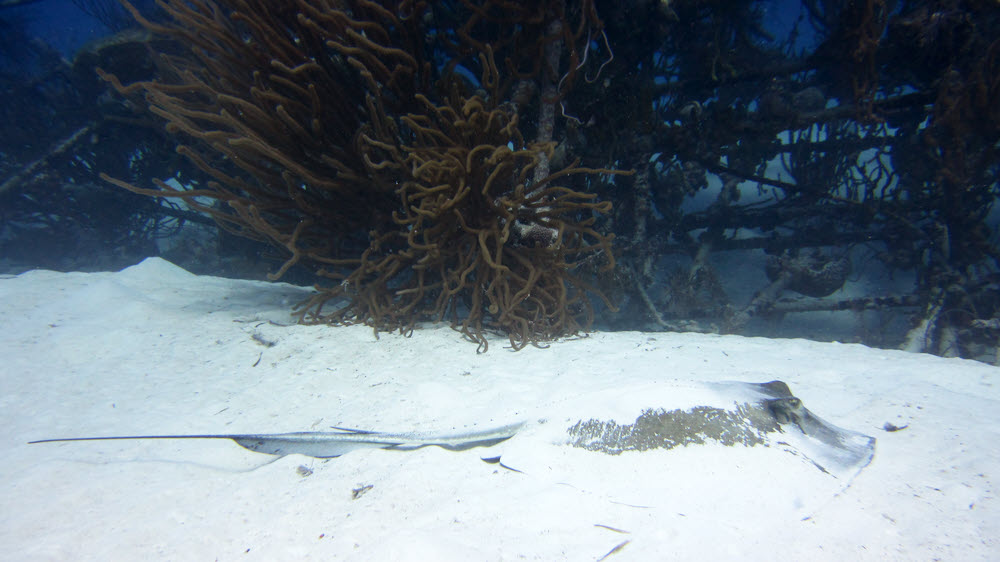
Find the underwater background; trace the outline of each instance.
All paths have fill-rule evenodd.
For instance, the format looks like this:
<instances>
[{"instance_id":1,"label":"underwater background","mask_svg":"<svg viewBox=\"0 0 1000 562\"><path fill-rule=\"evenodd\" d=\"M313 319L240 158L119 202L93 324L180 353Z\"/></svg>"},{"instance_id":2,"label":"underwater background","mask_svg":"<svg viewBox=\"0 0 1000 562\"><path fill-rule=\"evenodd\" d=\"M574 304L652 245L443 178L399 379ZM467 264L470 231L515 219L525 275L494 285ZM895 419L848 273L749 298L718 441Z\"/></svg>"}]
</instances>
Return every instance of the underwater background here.
<instances>
[{"instance_id":1,"label":"underwater background","mask_svg":"<svg viewBox=\"0 0 1000 562\"><path fill-rule=\"evenodd\" d=\"M121 4L99 0L7 2L0 7L0 271L13 274L36 268L85 271L118 270L157 255L198 274L318 284L318 294L295 309L300 320L408 332L425 322L446 321L485 351L485 331L505 333L515 349L590 330L689 331L844 341L997 362L1000 327L996 200L1000 142L1000 4L992 1L599 1L277 2L242 0Z\"/></svg>"}]
</instances>

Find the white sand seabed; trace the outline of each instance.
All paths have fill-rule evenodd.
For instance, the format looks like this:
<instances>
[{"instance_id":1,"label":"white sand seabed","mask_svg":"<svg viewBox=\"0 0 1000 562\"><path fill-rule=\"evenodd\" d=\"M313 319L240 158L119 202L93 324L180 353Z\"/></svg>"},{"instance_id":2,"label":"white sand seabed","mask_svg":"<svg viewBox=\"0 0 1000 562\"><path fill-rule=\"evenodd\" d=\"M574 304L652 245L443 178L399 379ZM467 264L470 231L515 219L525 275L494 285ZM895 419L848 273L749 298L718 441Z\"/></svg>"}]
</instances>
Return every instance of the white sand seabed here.
<instances>
[{"instance_id":1,"label":"white sand seabed","mask_svg":"<svg viewBox=\"0 0 1000 562\"><path fill-rule=\"evenodd\" d=\"M691 334L602 333L511 353L498 338L484 355L446 326L421 329L408 338L386 333L376 340L370 328L289 325L289 309L310 290L287 285L194 276L162 260L152 259L118 273L60 273L36 271L0 280L0 335L4 357L0 377L0 455L0 556L5 560L592 560L619 560L936 560L1000 560L1000 509L993 484L1000 468L1000 391L997 368L975 362L838 344ZM618 396L684 381L769 381L783 379L813 412L835 425L877 437L875 459L846 488L803 511L794 498L813 484L787 465L792 456L772 448L707 445L611 456L518 437L490 448L357 451L329 460L295 455L278 458L245 450L229 440L126 441L25 444L32 439L98 435L323 431L334 425L388 431L470 431L527 419L530 426L573 399L602 409L602 396ZM515 472L480 459L504 454L505 444L529 453L553 470ZM885 422L908 427L896 433L881 430ZM627 487L629 502L616 495Z\"/></svg>"}]
</instances>

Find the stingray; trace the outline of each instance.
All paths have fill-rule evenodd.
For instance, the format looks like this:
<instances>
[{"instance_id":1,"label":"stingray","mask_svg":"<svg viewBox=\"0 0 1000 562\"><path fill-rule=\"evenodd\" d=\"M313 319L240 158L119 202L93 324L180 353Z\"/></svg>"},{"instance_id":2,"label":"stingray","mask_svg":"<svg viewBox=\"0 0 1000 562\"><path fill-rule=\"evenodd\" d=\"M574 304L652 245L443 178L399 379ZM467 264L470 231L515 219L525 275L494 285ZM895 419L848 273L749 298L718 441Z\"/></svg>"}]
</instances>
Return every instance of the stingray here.
<instances>
[{"instance_id":1,"label":"stingray","mask_svg":"<svg viewBox=\"0 0 1000 562\"><path fill-rule=\"evenodd\" d=\"M823 471L868 465L874 452L874 438L834 426L809 411L783 381L758 384L734 382L703 383L704 389L731 398L731 403L712 407L707 402L684 409L646 408L631 425L593 418L579 420L565 428L566 444L571 446L608 454L671 448L714 441L730 446L740 444L746 446L767 445L769 434L780 433ZM333 431L277 433L96 436L40 439L28 444L82 441L192 439L230 440L251 451L273 455L301 454L318 458L336 457L357 449L372 448L411 449L434 445L454 451L494 445L515 436L526 422L518 422L495 428L461 433L406 432L392 433L337 427ZM541 419L538 424L546 424L549 420Z\"/></svg>"},{"instance_id":2,"label":"stingray","mask_svg":"<svg viewBox=\"0 0 1000 562\"><path fill-rule=\"evenodd\" d=\"M732 506L742 500L752 510L768 504L793 506L797 509L814 509L820 501L839 494L873 458L875 438L835 426L814 414L780 380L766 383L721 382L713 383L670 381L622 387L609 387L552 402L539 410L544 417L483 430L466 432L391 433L335 427L335 431L243 434L141 435L44 439L30 442L41 443L115 440L228 439L249 450L272 455L300 454L320 458L336 457L358 449L373 448L408 450L434 445L451 450L490 447L481 459L517 471L548 479L635 506L665 502L681 512L695 513L708 505ZM678 486L687 491L678 495Z\"/></svg>"}]
</instances>

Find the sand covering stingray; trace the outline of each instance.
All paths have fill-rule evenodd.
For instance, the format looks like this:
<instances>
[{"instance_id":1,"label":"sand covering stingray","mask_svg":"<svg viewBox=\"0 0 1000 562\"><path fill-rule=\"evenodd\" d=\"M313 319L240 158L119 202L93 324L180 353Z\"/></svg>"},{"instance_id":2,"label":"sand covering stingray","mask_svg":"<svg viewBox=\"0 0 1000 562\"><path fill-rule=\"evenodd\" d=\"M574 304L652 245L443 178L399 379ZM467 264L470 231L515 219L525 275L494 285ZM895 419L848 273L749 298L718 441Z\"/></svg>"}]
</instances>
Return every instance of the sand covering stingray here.
<instances>
[{"instance_id":1,"label":"sand covering stingray","mask_svg":"<svg viewBox=\"0 0 1000 562\"><path fill-rule=\"evenodd\" d=\"M525 426L514 437L496 446L502 465L626 504L670 509L686 515L703 514L722 522L731 514L790 507L805 518L846 487L873 458L875 438L827 423L803 406L782 381L759 384L735 382L705 383L660 383L617 389L604 389L595 395L578 397L551 408L545 421ZM672 489L697 490L697 494L676 494ZM768 462L750 462L760 455L769 455ZM552 447L538 447L538 441L548 442ZM589 470L573 469L584 462Z\"/></svg>"},{"instance_id":2,"label":"sand covering stingray","mask_svg":"<svg viewBox=\"0 0 1000 562\"><path fill-rule=\"evenodd\" d=\"M534 423L516 423L492 429L461 433L384 433L337 428L331 432L304 432L273 434L227 434L91 437L41 440L36 442L130 439L230 439L250 450L275 455L300 454L317 457L335 457L363 447L409 449L434 445L457 451L480 446L495 446L495 450L483 455L484 460L500 462L504 467L567 484L626 503L644 505L670 503L670 486L703 487L697 504L675 506L681 512L704 509L706 505L730 505L736 498L763 505L772 502L785 502L808 511L841 490L872 460L875 439L834 426L811 414L780 380L761 384L735 382L687 383L674 381L624 389L606 389L592 395L565 400L545 408L545 417ZM740 470L741 461L759 453L774 456L765 475ZM702 467L697 476L672 479L672 474L681 474L687 462ZM573 470L576 463L603 465L599 472ZM767 496L752 494L752 488L769 483ZM656 462L639 462L635 455L657 455ZM799 484L785 487L769 485L775 479Z\"/></svg>"},{"instance_id":3,"label":"sand covering stingray","mask_svg":"<svg viewBox=\"0 0 1000 562\"><path fill-rule=\"evenodd\" d=\"M609 454L656 449L669 449L682 445L703 444L710 440L724 445L767 446L776 445L809 459L819 470L841 477L851 476L870 462L874 449L874 438L834 426L812 414L782 381L761 384L730 382L704 384L707 389L734 397L734 407L727 408L704 406L696 406L686 410L647 409L630 425L592 419L578 422L567 430L573 446ZM747 394L741 399L741 391Z\"/></svg>"}]
</instances>

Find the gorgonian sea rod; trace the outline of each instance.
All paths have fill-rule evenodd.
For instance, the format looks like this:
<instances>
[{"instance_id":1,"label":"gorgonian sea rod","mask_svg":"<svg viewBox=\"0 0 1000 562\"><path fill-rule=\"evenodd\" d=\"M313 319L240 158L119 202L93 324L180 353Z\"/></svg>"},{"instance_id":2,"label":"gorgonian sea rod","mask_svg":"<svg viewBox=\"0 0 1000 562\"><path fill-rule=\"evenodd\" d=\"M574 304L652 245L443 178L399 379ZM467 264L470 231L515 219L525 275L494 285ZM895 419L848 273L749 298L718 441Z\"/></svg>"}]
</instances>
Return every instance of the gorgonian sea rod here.
<instances>
[{"instance_id":1,"label":"gorgonian sea rod","mask_svg":"<svg viewBox=\"0 0 1000 562\"><path fill-rule=\"evenodd\" d=\"M614 170L584 168L576 161L548 174L549 164L558 162L551 140L526 141L519 127L523 108L504 98L514 88L497 67L508 68L522 83L535 77L552 85L559 75L553 66L517 69L526 52L562 55L575 73L583 64L575 45L589 41L601 24L587 2L570 10L563 2L528 3L512 22L506 2L462 3L467 14L465 31L451 36L428 3L400 3L225 0L217 2L172 1L161 4L172 22L155 24L132 12L153 33L176 40L178 52L159 54L160 79L128 85L102 73L125 97L143 94L147 105L181 141L177 149L211 179L186 190L158 181L155 190L108 177L108 181L143 194L183 198L233 232L284 247L291 254L274 279L298 263L313 265L319 275L331 281L297 310L303 322L366 323L380 330L410 331L418 322L446 320L486 350L485 330L506 332L514 349L585 330L592 320L591 295L605 298L585 281L586 274L613 265L611 237L594 228L598 217L611 209L610 202L598 201L586 186ZM516 46L499 44L497 53L488 37L472 38L484 22L519 30ZM479 73L477 82L454 70L459 63ZM534 103L550 110L559 99L541 97ZM563 97L573 79L567 72L560 81Z\"/></svg>"}]
</instances>

